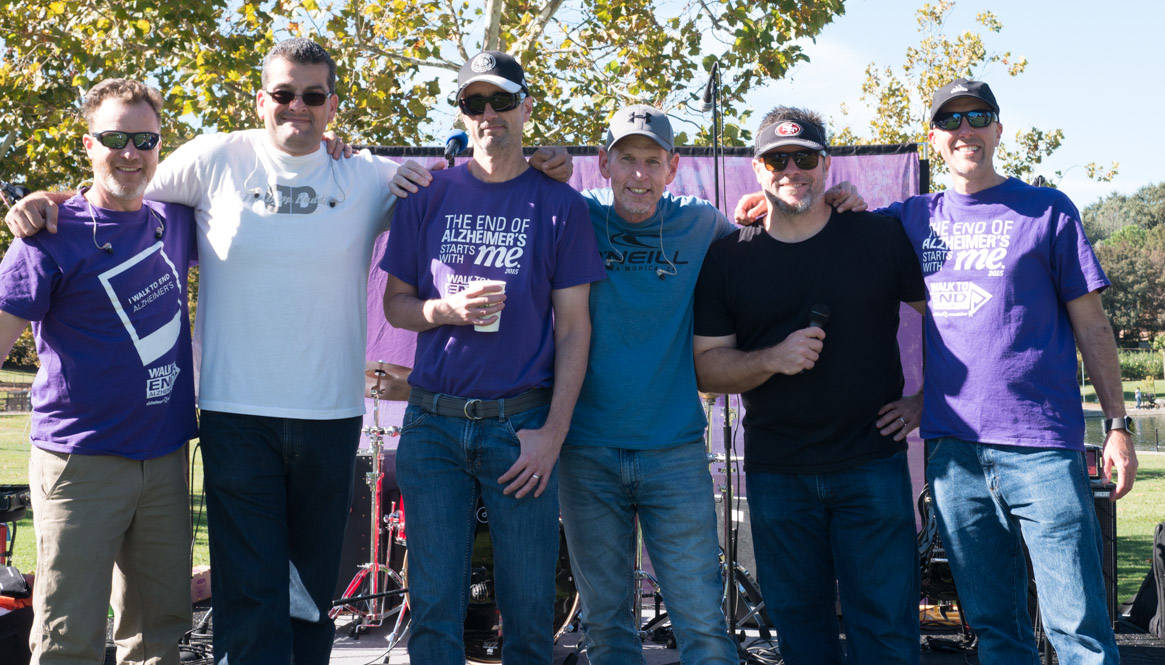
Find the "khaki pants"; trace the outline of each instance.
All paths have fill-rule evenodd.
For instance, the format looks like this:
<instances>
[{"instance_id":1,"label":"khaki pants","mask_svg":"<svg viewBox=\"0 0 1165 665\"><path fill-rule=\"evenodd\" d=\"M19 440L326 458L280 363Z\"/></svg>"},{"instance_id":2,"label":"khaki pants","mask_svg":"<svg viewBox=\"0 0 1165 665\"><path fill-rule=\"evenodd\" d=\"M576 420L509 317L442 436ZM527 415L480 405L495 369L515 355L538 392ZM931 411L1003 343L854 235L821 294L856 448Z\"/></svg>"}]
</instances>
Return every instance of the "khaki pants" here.
<instances>
[{"instance_id":1,"label":"khaki pants","mask_svg":"<svg viewBox=\"0 0 1165 665\"><path fill-rule=\"evenodd\" d=\"M38 557L33 604L35 616L30 638L33 665L90 665L104 661L107 608L112 603L118 663L172 665L179 662L178 641L191 626L190 577L190 519L186 473L188 447L156 459L141 461L106 455L68 455L45 451L33 446L30 461L30 485Z\"/></svg>"}]
</instances>

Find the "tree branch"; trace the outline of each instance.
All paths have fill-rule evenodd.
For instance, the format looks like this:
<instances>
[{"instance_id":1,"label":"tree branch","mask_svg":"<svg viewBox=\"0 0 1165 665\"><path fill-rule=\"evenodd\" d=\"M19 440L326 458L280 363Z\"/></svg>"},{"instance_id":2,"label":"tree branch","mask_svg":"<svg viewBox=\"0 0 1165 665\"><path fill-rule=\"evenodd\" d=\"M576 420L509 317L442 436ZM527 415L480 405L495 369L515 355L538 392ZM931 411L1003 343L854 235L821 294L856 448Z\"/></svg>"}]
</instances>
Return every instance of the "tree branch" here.
<instances>
[{"instance_id":1,"label":"tree branch","mask_svg":"<svg viewBox=\"0 0 1165 665\"><path fill-rule=\"evenodd\" d=\"M541 37L545 30L548 23L562 5L564 0L547 0L543 5L536 18L528 27L525 33L513 44L513 52L523 52L531 45L535 44Z\"/></svg>"},{"instance_id":2,"label":"tree branch","mask_svg":"<svg viewBox=\"0 0 1165 665\"><path fill-rule=\"evenodd\" d=\"M458 22L458 15L453 5L452 0L445 0L446 6L450 14L452 24L453 40L456 45L459 54L464 62L468 62L469 56L464 44L464 36L460 29Z\"/></svg>"},{"instance_id":3,"label":"tree branch","mask_svg":"<svg viewBox=\"0 0 1165 665\"><path fill-rule=\"evenodd\" d=\"M485 32L483 46L483 50L500 50L500 26L501 16L504 5L504 0L487 0L484 14L485 22Z\"/></svg>"}]
</instances>

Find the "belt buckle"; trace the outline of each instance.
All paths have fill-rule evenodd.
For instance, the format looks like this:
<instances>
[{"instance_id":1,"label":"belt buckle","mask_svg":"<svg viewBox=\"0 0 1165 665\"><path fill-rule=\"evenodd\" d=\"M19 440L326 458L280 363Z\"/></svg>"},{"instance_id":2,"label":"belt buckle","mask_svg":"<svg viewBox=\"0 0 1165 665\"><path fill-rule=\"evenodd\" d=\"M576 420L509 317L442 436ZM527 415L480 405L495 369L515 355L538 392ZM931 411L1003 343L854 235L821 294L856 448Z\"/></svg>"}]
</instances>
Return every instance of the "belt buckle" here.
<instances>
[{"instance_id":1,"label":"belt buckle","mask_svg":"<svg viewBox=\"0 0 1165 665\"><path fill-rule=\"evenodd\" d=\"M480 420L484 418L481 416L471 415L470 412L471 407L476 403L480 404L483 400L474 398L466 401L463 407L463 412L466 418L472 420Z\"/></svg>"}]
</instances>

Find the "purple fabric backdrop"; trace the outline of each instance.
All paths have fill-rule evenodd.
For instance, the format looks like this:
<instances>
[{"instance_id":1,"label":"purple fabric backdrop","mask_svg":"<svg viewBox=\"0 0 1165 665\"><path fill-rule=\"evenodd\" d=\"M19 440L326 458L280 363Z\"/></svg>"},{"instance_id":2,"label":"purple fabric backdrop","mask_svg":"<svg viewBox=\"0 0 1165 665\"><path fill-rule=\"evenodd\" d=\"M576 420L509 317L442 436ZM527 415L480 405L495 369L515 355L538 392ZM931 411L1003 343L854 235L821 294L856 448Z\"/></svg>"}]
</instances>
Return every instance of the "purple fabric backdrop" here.
<instances>
[{"instance_id":1,"label":"purple fabric backdrop","mask_svg":"<svg viewBox=\"0 0 1165 665\"><path fill-rule=\"evenodd\" d=\"M920 165L916 152L900 154L833 155L828 186L844 180L852 182L873 209L918 193ZM415 348L415 333L393 329L384 319L381 307L386 275L376 267L384 250L386 234L377 241L368 289L368 331L367 358L412 367ZM921 316L903 304L899 340L902 352L907 395L917 391L922 379ZM713 158L704 156L681 156L678 176L669 188L674 194L699 196L714 202ZM741 195L759 190L748 156L729 156L724 158L725 164L720 208L730 216ZM575 171L570 183L580 190L604 187L607 183L599 172L597 155L575 156ZM922 487L922 445L916 435L911 435L909 452L916 493ZM390 403L382 409L381 424L400 424L403 414L403 403ZM717 415L712 421L714 450L723 452L721 416ZM845 408L844 386L838 386L838 394L822 397L835 401L839 408ZM408 158L403 150L395 153L389 149L377 151L398 161ZM395 448L395 438L385 443Z\"/></svg>"}]
</instances>

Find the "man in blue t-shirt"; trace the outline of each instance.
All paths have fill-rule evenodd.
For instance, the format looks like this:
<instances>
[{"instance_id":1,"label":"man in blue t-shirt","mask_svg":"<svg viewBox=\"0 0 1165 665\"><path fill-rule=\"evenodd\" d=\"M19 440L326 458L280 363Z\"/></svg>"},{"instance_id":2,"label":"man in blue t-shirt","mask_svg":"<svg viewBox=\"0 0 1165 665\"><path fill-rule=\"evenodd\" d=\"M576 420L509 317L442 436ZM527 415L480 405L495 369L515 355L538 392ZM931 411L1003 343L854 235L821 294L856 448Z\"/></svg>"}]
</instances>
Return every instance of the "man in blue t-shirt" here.
<instances>
[{"instance_id":1,"label":"man in blue t-shirt","mask_svg":"<svg viewBox=\"0 0 1165 665\"><path fill-rule=\"evenodd\" d=\"M434 173L431 186L398 203L381 268L387 272L384 312L392 326L418 331L416 358L409 381L412 388L397 455L397 477L408 516L410 609L413 619L408 647L412 663L462 663L466 655L462 635L468 595L475 504L480 497L488 511L493 553L492 587L503 626L502 657L505 662L550 664L552 658L555 569L559 551L557 459L585 371L591 330L587 306L590 284L605 277L582 198L575 190L530 168L522 155L522 133L534 107L521 65L505 52L483 52L471 58L460 71L458 99L462 119L474 145L473 159L459 167Z\"/></svg>"},{"instance_id":2,"label":"man in blue t-shirt","mask_svg":"<svg viewBox=\"0 0 1165 665\"><path fill-rule=\"evenodd\" d=\"M735 644L728 636L721 606L722 591L713 491L703 439L705 417L698 397L692 360L692 294L707 247L735 227L705 199L674 196L665 189L676 176L679 161L669 120L661 110L645 105L633 105L614 112L598 157L600 171L612 188L584 192L601 255L607 266L607 279L591 287L590 307L593 332L586 376L561 456L559 495L573 573L580 596L588 659L598 665L641 662L639 633L629 609L638 600L634 578L637 516L684 663L738 663Z\"/></svg>"},{"instance_id":3,"label":"man in blue t-shirt","mask_svg":"<svg viewBox=\"0 0 1165 665\"><path fill-rule=\"evenodd\" d=\"M89 132L80 137L93 168L93 185L61 204L57 232L13 242L0 264L0 348L6 354L31 320L41 366L31 390L33 406L29 473L37 552L33 623L29 640L35 663L101 662L105 652L107 609L112 603L119 662L179 662L178 641L190 627L190 520L187 502L187 442L196 435L192 350L187 301L187 269L195 255L193 211L188 207L142 200L159 160L161 93L137 81L110 78L90 89L80 110Z\"/></svg>"}]
</instances>

